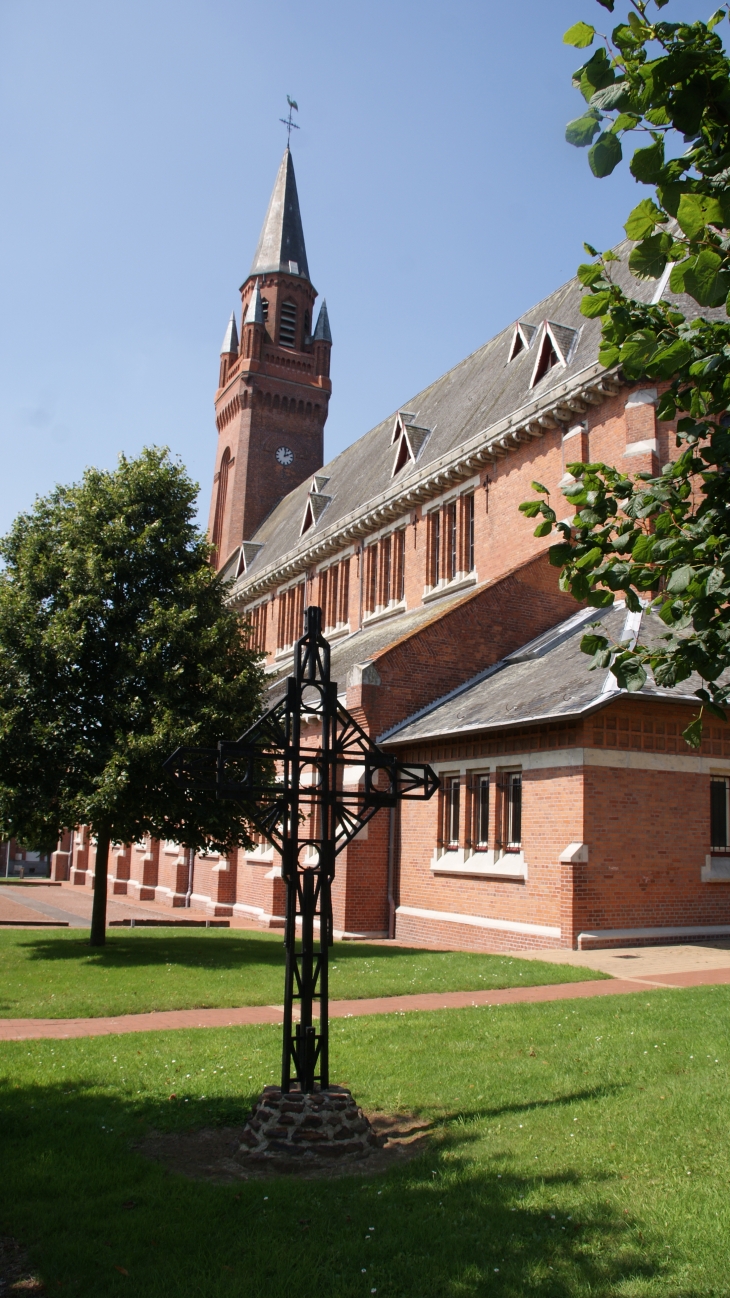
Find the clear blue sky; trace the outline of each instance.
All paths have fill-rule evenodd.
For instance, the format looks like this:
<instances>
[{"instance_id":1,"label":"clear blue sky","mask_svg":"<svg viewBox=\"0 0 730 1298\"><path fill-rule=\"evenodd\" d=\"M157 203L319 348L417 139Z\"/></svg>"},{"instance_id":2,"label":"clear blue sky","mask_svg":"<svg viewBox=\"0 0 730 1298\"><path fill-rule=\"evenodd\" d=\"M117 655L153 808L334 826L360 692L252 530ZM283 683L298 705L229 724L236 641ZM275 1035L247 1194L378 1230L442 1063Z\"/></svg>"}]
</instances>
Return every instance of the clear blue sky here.
<instances>
[{"instance_id":1,"label":"clear blue sky","mask_svg":"<svg viewBox=\"0 0 730 1298\"><path fill-rule=\"evenodd\" d=\"M564 126L583 102L569 84L582 55L562 45L563 30L578 18L610 25L611 17L592 0L441 0L369 0L365 3L230 0L4 0L0 8L0 143L4 196L0 212L0 530L57 482L77 480L87 465L113 466L121 449L133 455L145 444L166 444L179 454L200 485L206 516L216 442L212 403L223 331L248 270L283 148L286 93L298 100L300 126L292 144L312 280L328 302L334 338L332 369L334 392L326 434L326 456L334 454L568 278L582 257L582 239L606 247L620 238L626 213L641 195L626 171L603 182L591 178L584 153L564 143ZM713 0L673 0L663 17L709 17Z\"/></svg>"}]
</instances>

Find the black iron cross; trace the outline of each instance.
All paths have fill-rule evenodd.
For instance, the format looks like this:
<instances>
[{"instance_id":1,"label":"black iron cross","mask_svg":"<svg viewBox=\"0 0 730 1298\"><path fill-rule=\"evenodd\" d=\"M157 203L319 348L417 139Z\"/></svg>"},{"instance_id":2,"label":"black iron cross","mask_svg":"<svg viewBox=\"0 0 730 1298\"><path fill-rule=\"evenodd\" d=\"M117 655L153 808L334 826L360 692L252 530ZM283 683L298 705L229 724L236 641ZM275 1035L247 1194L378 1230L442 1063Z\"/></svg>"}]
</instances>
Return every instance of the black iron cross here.
<instances>
[{"instance_id":1,"label":"black iron cross","mask_svg":"<svg viewBox=\"0 0 730 1298\"><path fill-rule=\"evenodd\" d=\"M303 1093L329 1086L328 1026L328 950L332 942L331 888L337 856L380 808L394 807L400 799L431 798L440 784L429 765L403 763L376 746L337 699L337 685L330 680L330 646L321 633L321 609L313 606L305 610L305 632L294 648L294 675L288 678L285 696L237 741L220 741L215 749L180 748L166 761L165 769L188 788L214 789L218 797L239 801L243 814L280 853L287 892L285 935L286 962L282 1072L282 1092L289 1092L294 1075ZM313 1023L314 1001L319 1001L319 1033ZM299 1021L293 1025L293 1002L299 1001Z\"/></svg>"}]
</instances>

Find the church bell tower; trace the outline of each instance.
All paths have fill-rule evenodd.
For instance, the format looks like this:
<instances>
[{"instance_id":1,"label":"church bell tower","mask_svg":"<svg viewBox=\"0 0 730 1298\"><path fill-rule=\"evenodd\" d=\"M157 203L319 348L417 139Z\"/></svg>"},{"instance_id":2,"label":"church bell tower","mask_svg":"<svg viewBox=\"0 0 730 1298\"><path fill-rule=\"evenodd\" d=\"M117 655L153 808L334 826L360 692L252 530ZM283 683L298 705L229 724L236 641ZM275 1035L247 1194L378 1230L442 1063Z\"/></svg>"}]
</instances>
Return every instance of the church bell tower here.
<instances>
[{"instance_id":1,"label":"church bell tower","mask_svg":"<svg viewBox=\"0 0 730 1298\"><path fill-rule=\"evenodd\" d=\"M312 323L316 293L310 279L291 152L287 146L278 173L249 275L241 288L240 340L234 313L223 340L215 408L218 442L208 535L215 548L215 567L223 566L242 541L251 539L264 519L284 496L323 465L323 433L331 390L330 373L331 332L324 299L314 328Z\"/></svg>"}]
</instances>

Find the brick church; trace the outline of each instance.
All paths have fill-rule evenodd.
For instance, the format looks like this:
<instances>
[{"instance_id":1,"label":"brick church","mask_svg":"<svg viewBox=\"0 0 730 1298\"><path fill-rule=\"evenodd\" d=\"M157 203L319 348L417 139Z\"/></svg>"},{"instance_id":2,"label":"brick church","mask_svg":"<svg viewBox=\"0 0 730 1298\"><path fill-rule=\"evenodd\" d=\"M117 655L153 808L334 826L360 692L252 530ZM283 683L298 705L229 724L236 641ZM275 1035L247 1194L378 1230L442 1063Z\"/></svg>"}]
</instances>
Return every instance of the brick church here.
<instances>
[{"instance_id":1,"label":"brick church","mask_svg":"<svg viewBox=\"0 0 730 1298\"><path fill-rule=\"evenodd\" d=\"M655 420L656 389L628 383L597 361L600 324L580 316L581 287L572 279L324 465L323 436L328 410L332 340L327 308L311 282L291 152L286 149L254 257L224 338L215 403L217 442L209 528L216 561L254 644L265 656L272 703L289 672L306 605L320 604L340 695L368 733L409 760L430 762L442 780L438 797L376 816L339 858L333 896L335 934L344 937L388 937L485 950L620 945L730 936L730 730L713 722L698 754L680 736L696 709L695 682L626 694L609 672L591 672L578 644L586 622L602 619L613 637L650 640L664 629L652 613L631 614L622 603L598 615L560 592L546 553L550 538L538 539L517 508L536 478L548 487L559 516L572 513L562 493L572 461L606 461L628 472L655 472L676 453L673 427ZM279 927L283 923L284 889L275 852L262 842L229 858L191 854L172 843L148 841L110 853L110 892ZM93 884L93 845L81 829L53 856L53 873L83 886ZM666 289L631 280L634 296Z\"/></svg>"}]
</instances>

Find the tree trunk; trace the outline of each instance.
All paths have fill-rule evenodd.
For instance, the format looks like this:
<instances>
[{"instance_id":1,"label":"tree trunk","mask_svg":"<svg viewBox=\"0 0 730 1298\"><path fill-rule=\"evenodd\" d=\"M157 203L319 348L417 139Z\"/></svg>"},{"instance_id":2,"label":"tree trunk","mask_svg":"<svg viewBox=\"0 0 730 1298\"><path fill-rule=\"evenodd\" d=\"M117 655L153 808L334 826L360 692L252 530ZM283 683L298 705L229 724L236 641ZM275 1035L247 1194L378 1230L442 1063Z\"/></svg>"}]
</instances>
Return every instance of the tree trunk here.
<instances>
[{"instance_id":1,"label":"tree trunk","mask_svg":"<svg viewBox=\"0 0 730 1298\"><path fill-rule=\"evenodd\" d=\"M111 837L111 832L107 829L97 831L96 862L90 940L90 946L99 947L105 945L105 940L107 896L108 860Z\"/></svg>"}]
</instances>

